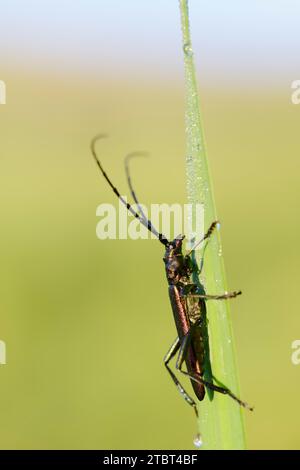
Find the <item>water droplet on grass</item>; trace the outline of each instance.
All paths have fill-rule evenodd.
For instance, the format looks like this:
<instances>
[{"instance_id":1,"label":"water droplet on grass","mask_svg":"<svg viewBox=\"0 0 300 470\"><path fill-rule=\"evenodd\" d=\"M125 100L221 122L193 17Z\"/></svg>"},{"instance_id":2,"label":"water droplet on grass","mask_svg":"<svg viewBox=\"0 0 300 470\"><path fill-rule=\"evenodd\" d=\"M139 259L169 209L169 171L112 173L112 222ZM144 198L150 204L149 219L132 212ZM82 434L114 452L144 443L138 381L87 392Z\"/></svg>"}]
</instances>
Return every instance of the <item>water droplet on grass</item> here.
<instances>
[{"instance_id":1,"label":"water droplet on grass","mask_svg":"<svg viewBox=\"0 0 300 470\"><path fill-rule=\"evenodd\" d=\"M198 433L195 437L193 441L193 442L195 446L195 447L200 448L202 447L203 443L202 439L200 434Z\"/></svg>"},{"instance_id":2,"label":"water droplet on grass","mask_svg":"<svg viewBox=\"0 0 300 470\"><path fill-rule=\"evenodd\" d=\"M193 51L190 43L186 43L183 47L184 52L186 56L192 57L193 55Z\"/></svg>"}]
</instances>

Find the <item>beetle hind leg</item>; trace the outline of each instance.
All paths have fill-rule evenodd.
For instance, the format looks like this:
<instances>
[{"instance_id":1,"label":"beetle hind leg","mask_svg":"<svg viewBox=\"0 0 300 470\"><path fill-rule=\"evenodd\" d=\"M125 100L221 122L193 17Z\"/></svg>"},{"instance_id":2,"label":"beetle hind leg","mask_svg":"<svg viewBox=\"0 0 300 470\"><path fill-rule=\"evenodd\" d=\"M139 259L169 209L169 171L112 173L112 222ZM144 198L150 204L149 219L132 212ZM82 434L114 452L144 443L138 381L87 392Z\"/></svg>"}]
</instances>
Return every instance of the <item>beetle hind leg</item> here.
<instances>
[{"instance_id":1,"label":"beetle hind leg","mask_svg":"<svg viewBox=\"0 0 300 470\"><path fill-rule=\"evenodd\" d=\"M184 338L181 344L178 348L179 350L178 357L176 363L176 369L180 371L183 374L187 376L192 380L212 390L222 394L230 396L234 400L241 406L253 412L253 407L252 407L232 393L230 389L216 385L213 383L205 380L198 374L189 371L187 372L182 369L183 364L186 359L187 353L189 349L193 332L193 329L197 326L196 322L190 329Z\"/></svg>"},{"instance_id":2,"label":"beetle hind leg","mask_svg":"<svg viewBox=\"0 0 300 470\"><path fill-rule=\"evenodd\" d=\"M184 399L189 405L193 407L195 413L197 418L198 418L198 412L196 403L193 398L189 395L183 387L178 379L169 366L169 362L172 358L176 356L177 352L181 349L180 341L178 337L176 339L168 351L164 358L164 364L170 375L177 388Z\"/></svg>"}]
</instances>

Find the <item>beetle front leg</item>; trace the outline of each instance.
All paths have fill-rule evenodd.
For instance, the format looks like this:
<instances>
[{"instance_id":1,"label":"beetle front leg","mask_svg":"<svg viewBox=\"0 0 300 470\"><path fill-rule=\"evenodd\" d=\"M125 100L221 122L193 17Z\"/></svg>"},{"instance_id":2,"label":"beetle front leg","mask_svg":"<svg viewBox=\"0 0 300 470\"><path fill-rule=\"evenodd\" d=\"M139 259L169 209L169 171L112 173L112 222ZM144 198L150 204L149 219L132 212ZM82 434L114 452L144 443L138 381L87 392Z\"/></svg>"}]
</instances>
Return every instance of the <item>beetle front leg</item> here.
<instances>
[{"instance_id":1,"label":"beetle front leg","mask_svg":"<svg viewBox=\"0 0 300 470\"><path fill-rule=\"evenodd\" d=\"M213 221L204 236L190 249L186 255L186 257L190 255L195 249L198 246L204 241L206 240L208 241L211 236L218 225L220 223L217 221Z\"/></svg>"}]
</instances>

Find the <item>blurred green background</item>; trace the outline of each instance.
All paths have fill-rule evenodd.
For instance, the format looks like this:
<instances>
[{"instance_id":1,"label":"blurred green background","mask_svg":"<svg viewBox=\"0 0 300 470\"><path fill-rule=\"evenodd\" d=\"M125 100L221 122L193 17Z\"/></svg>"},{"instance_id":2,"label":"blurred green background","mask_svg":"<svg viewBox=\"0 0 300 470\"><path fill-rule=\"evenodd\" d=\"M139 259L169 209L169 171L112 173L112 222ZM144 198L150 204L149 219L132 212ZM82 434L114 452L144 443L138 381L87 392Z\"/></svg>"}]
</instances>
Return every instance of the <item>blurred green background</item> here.
<instances>
[{"instance_id":1,"label":"blurred green background","mask_svg":"<svg viewBox=\"0 0 300 470\"><path fill-rule=\"evenodd\" d=\"M50 68L47 56L23 62L25 47L19 41L12 48L14 55L4 59L1 79L5 80L8 92L6 106L0 106L1 200L0 339L6 342L8 364L0 366L0 446L4 449L102 448L119 449L191 449L195 425L193 414L178 394L164 368L162 360L175 335L162 260L163 250L157 241L101 241L96 238L96 207L103 202L117 204L116 199L99 174L89 152L89 140L99 131L106 131L111 137L99 145L103 164L123 195L127 193L123 164L123 155L134 150L148 150L152 158L134 162L133 177L137 192L144 203L185 203L184 136L184 102L182 73L149 69L131 59L116 71L112 62L101 54L95 59L102 66L94 71L84 63L84 47L79 51L78 70L69 65ZM255 413L245 413L248 447L252 449L272 448L299 449L299 401L300 367L291 363L291 342L300 337L300 324L298 308L299 224L299 128L300 106L291 105L290 82L300 77L292 75L258 83L231 81L226 78L205 75L200 84L203 118L219 217L222 223L223 248L229 287L243 290L243 295L231 304L240 376L242 397L255 406ZM148 18L138 16L130 1L132 18L141 26ZM180 30L173 52L180 67ZM173 2L164 2L164 6L178 14ZM104 21L99 11L99 30Z\"/></svg>"}]
</instances>

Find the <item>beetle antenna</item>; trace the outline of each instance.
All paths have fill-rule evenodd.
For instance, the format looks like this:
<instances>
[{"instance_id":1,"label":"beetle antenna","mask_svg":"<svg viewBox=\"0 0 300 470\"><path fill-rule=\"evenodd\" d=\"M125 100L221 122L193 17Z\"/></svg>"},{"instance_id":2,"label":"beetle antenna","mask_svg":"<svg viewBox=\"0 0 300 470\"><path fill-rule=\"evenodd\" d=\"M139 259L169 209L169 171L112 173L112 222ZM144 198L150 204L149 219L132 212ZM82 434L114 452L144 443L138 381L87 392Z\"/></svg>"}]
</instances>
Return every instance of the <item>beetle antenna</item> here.
<instances>
[{"instance_id":1,"label":"beetle antenna","mask_svg":"<svg viewBox=\"0 0 300 470\"><path fill-rule=\"evenodd\" d=\"M169 242L167 238L162 234L157 231L152 225L151 221L146 218L138 213L133 208L121 195L118 190L114 185L104 170L96 152L96 145L97 141L103 138L107 138L107 135L102 133L95 136L92 140L90 146L92 154L95 160L97 165L101 172L103 176L111 188L118 198L125 206L130 213L141 222L141 224L145 226L149 231L155 235L162 244L166 246Z\"/></svg>"},{"instance_id":2,"label":"beetle antenna","mask_svg":"<svg viewBox=\"0 0 300 470\"><path fill-rule=\"evenodd\" d=\"M139 157L143 157L148 156L148 152L134 152L129 154L125 157L124 162L125 169L127 181L132 197L136 204L142 217L144 218L144 220L150 223L152 229L153 229L157 232L151 221L147 217L138 199L135 191L133 187L130 172L129 166L129 162L132 158Z\"/></svg>"}]
</instances>

